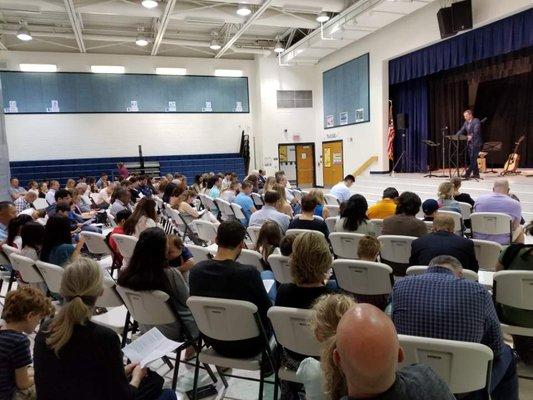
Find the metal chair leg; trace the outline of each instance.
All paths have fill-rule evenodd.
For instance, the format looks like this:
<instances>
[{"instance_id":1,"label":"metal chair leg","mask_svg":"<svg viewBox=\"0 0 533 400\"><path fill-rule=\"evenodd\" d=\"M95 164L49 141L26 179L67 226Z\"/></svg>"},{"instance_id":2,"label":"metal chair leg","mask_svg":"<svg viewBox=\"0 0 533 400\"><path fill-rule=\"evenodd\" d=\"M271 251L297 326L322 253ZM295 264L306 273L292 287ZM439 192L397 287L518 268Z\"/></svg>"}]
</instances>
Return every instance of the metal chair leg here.
<instances>
[{"instance_id":1,"label":"metal chair leg","mask_svg":"<svg viewBox=\"0 0 533 400\"><path fill-rule=\"evenodd\" d=\"M10 292L12 287L12 285L15 279L15 271L16 270L12 269L8 284L7 292Z\"/></svg>"},{"instance_id":2,"label":"metal chair leg","mask_svg":"<svg viewBox=\"0 0 533 400\"><path fill-rule=\"evenodd\" d=\"M191 400L197 400L197 396L198 380L200 364L199 357L199 353L197 353L196 358L195 368L193 386L193 399Z\"/></svg>"},{"instance_id":3,"label":"metal chair leg","mask_svg":"<svg viewBox=\"0 0 533 400\"><path fill-rule=\"evenodd\" d=\"M222 371L221 371L220 367L216 366L217 371L226 389L227 388L229 387L226 377L224 376Z\"/></svg>"},{"instance_id":4,"label":"metal chair leg","mask_svg":"<svg viewBox=\"0 0 533 400\"><path fill-rule=\"evenodd\" d=\"M179 369L182 351L183 350L179 350L176 354L176 361L174 366L174 370L172 384L172 390L175 391L176 391L177 381L179 373Z\"/></svg>"}]
</instances>

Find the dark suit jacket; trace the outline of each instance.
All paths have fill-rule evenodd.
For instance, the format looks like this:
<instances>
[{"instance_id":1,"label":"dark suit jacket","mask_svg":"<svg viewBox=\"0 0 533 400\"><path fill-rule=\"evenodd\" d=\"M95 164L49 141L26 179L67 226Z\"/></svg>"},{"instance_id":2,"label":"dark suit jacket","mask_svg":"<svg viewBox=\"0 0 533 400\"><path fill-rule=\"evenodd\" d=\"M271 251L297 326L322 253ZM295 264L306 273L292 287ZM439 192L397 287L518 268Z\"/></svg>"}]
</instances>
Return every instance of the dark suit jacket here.
<instances>
[{"instance_id":1,"label":"dark suit jacket","mask_svg":"<svg viewBox=\"0 0 533 400\"><path fill-rule=\"evenodd\" d=\"M472 136L472 145L478 147L482 147L483 141L481 130L481 121L477 118L473 118L470 125L466 120L460 130L456 134L467 135Z\"/></svg>"},{"instance_id":2,"label":"dark suit jacket","mask_svg":"<svg viewBox=\"0 0 533 400\"><path fill-rule=\"evenodd\" d=\"M410 261L410 265L428 265L433 258L442 255L448 255L457 258L465 269L469 269L477 272L479 267L475 254L474 245L472 240L444 231L438 231L424 236L413 241Z\"/></svg>"}]
</instances>

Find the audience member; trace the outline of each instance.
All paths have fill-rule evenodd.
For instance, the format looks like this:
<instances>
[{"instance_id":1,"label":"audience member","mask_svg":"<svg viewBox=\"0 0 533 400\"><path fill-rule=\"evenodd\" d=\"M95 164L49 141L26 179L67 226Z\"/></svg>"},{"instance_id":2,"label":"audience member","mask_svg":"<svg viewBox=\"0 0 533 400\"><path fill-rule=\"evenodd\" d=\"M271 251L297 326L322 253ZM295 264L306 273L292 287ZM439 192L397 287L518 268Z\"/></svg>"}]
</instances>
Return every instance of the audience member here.
<instances>
[{"instance_id":1,"label":"audience member","mask_svg":"<svg viewBox=\"0 0 533 400\"><path fill-rule=\"evenodd\" d=\"M262 257L260 261L264 270L272 270L268 261L268 257L272 254L279 248L282 236L282 233L279 226L276 222L272 221L266 221L261 227L258 235L257 242L255 248L260 253Z\"/></svg>"},{"instance_id":2,"label":"audience member","mask_svg":"<svg viewBox=\"0 0 533 400\"><path fill-rule=\"evenodd\" d=\"M367 213L368 205L366 200L362 195L356 194L350 197L347 202L340 215L341 218L336 221L335 226L335 232L348 232L364 234L376 235L372 224L368 220Z\"/></svg>"},{"instance_id":3,"label":"audience member","mask_svg":"<svg viewBox=\"0 0 533 400\"><path fill-rule=\"evenodd\" d=\"M145 197L151 197L155 192L149 178L148 177L143 175L139 177L138 182L138 189L141 194Z\"/></svg>"},{"instance_id":4,"label":"audience member","mask_svg":"<svg viewBox=\"0 0 533 400\"><path fill-rule=\"evenodd\" d=\"M76 185L76 181L74 179L68 178L65 187L65 189L69 190L74 189Z\"/></svg>"},{"instance_id":5,"label":"audience member","mask_svg":"<svg viewBox=\"0 0 533 400\"><path fill-rule=\"evenodd\" d=\"M191 186L191 191L192 189L195 193L197 195L201 193L203 193L204 185L203 176L199 174L196 174L194 178L194 182Z\"/></svg>"},{"instance_id":6,"label":"audience member","mask_svg":"<svg viewBox=\"0 0 533 400\"><path fill-rule=\"evenodd\" d=\"M115 198L109 209L109 213L116 218L118 212L123 210L127 210L131 211L130 201L131 199L131 193L126 189L120 187L114 190L113 197Z\"/></svg>"},{"instance_id":7,"label":"audience member","mask_svg":"<svg viewBox=\"0 0 533 400\"><path fill-rule=\"evenodd\" d=\"M313 196L317 202L317 206L316 206L314 211L314 215L318 216L326 220L330 215L329 209L325 207L326 203L323 191L319 189L313 189L309 191L309 195Z\"/></svg>"},{"instance_id":8,"label":"audience member","mask_svg":"<svg viewBox=\"0 0 533 400\"><path fill-rule=\"evenodd\" d=\"M249 226L262 226L265 221L270 220L274 221L279 225L282 232L284 234L288 228L290 221L290 217L286 214L279 212L276 207L281 198L279 193L275 191L269 191L264 194L264 201L265 205L259 210L253 213L250 218Z\"/></svg>"},{"instance_id":9,"label":"audience member","mask_svg":"<svg viewBox=\"0 0 533 400\"><path fill-rule=\"evenodd\" d=\"M64 300L64 304L56 316L42 326L35 340L34 356L35 360L35 380L38 398L44 400L103 400L166 399L176 399L175 394L162 393L163 378L136 364L123 365L123 355L121 351L119 338L114 331L91 321L97 299L103 293L103 280L101 267L93 260L82 258L67 267L63 276L60 293Z\"/></svg>"},{"instance_id":10,"label":"audience member","mask_svg":"<svg viewBox=\"0 0 533 400\"><path fill-rule=\"evenodd\" d=\"M266 172L265 170L259 169L257 177L258 179L258 183L259 189L261 189L263 188L266 181Z\"/></svg>"},{"instance_id":11,"label":"audience member","mask_svg":"<svg viewBox=\"0 0 533 400\"><path fill-rule=\"evenodd\" d=\"M370 219L384 219L391 216L395 215L397 206L396 201L399 196L398 190L393 187L387 187L383 192L382 199L369 207L367 213L367 217Z\"/></svg>"},{"instance_id":12,"label":"audience member","mask_svg":"<svg viewBox=\"0 0 533 400\"><path fill-rule=\"evenodd\" d=\"M298 235L296 234L288 234L283 237L280 242L280 246L279 246L281 254L282 255L286 257L290 257L292 254L292 249L293 243L295 239Z\"/></svg>"},{"instance_id":13,"label":"audience member","mask_svg":"<svg viewBox=\"0 0 533 400\"><path fill-rule=\"evenodd\" d=\"M81 237L77 245L75 247L72 243L71 230L71 225L67 217L57 215L50 217L45 227L45 233L40 257L42 261L57 265L62 266L76 259L79 255L84 243L83 237Z\"/></svg>"},{"instance_id":14,"label":"audience member","mask_svg":"<svg viewBox=\"0 0 533 400\"><path fill-rule=\"evenodd\" d=\"M303 229L317 231L322 233L326 239L329 235L328 228L324 220L320 217L315 217L314 212L317 205L316 199L312 194L307 194L301 198L301 205L302 213L291 221L289 225L289 229Z\"/></svg>"},{"instance_id":15,"label":"audience member","mask_svg":"<svg viewBox=\"0 0 533 400\"><path fill-rule=\"evenodd\" d=\"M35 392L30 345L30 340L25 336L32 333L43 318L53 314L54 309L50 301L40 290L30 287L20 287L15 291L9 292L6 296L1 318L6 321L0 330L0 398L8 400L35 399Z\"/></svg>"},{"instance_id":16,"label":"audience member","mask_svg":"<svg viewBox=\"0 0 533 400\"><path fill-rule=\"evenodd\" d=\"M463 268L477 272L479 268L473 241L458 235L454 234L454 219L448 215L438 214L433 221L433 232L428 234L413 241L411 245L411 255L409 261L411 265L428 265L431 260L437 256L446 255L455 257L461 264Z\"/></svg>"},{"instance_id":17,"label":"audience member","mask_svg":"<svg viewBox=\"0 0 533 400\"><path fill-rule=\"evenodd\" d=\"M472 236L476 239L489 240L505 245L511 242L524 243L524 236L520 224L522 216L522 210L520 202L512 198L509 194L509 181L506 179L498 179L494 182L493 193L480 196L474 206L474 212L490 212L503 213L509 215L512 221L512 236L510 239L510 234L485 234L474 232Z\"/></svg>"},{"instance_id":18,"label":"audience member","mask_svg":"<svg viewBox=\"0 0 533 400\"><path fill-rule=\"evenodd\" d=\"M124 178L127 178L129 175L129 173L128 169L123 162L118 162L117 165L118 174Z\"/></svg>"},{"instance_id":19,"label":"audience member","mask_svg":"<svg viewBox=\"0 0 533 400\"><path fill-rule=\"evenodd\" d=\"M461 214L461 209L458 201L454 199L454 188L452 182L445 181L447 182L442 182L439 186L437 195L439 199L438 201L440 209L448 211L453 211Z\"/></svg>"},{"instance_id":20,"label":"audience member","mask_svg":"<svg viewBox=\"0 0 533 400\"><path fill-rule=\"evenodd\" d=\"M220 197L221 199L227 201L228 203L232 203L234 202L236 197L239 190L239 183L236 181L231 181L226 188L221 191Z\"/></svg>"},{"instance_id":21,"label":"audience member","mask_svg":"<svg viewBox=\"0 0 533 400\"><path fill-rule=\"evenodd\" d=\"M358 259L362 261L366 261L377 262L381 250L380 243L375 236L366 235L360 239L358 243L357 253Z\"/></svg>"},{"instance_id":22,"label":"audience member","mask_svg":"<svg viewBox=\"0 0 533 400\"><path fill-rule=\"evenodd\" d=\"M16 208L17 213L21 213L23 211L27 209L32 208L32 203L37 199L37 195L35 191L31 190L25 193L17 198L14 202L14 204Z\"/></svg>"},{"instance_id":23,"label":"audience member","mask_svg":"<svg viewBox=\"0 0 533 400\"><path fill-rule=\"evenodd\" d=\"M349 174L345 176L344 180L338 183L331 188L330 194L336 196L339 202L348 201L352 194L351 195L350 187L354 184L355 180L354 176Z\"/></svg>"},{"instance_id":24,"label":"audience member","mask_svg":"<svg viewBox=\"0 0 533 400\"><path fill-rule=\"evenodd\" d=\"M27 187L28 189L26 190L31 191L29 190L34 191L38 196L38 191L39 187L38 182L34 180L30 180L28 183Z\"/></svg>"},{"instance_id":25,"label":"audience member","mask_svg":"<svg viewBox=\"0 0 533 400\"><path fill-rule=\"evenodd\" d=\"M25 195L27 190L23 187L19 185L19 181L18 179L14 177L10 179L10 186L8 190L12 200L14 201L18 199L20 197Z\"/></svg>"},{"instance_id":26,"label":"audience member","mask_svg":"<svg viewBox=\"0 0 533 400\"><path fill-rule=\"evenodd\" d=\"M97 200L97 205L101 208L108 208L111 203L111 198L113 194L115 187L114 183L108 183L106 186L99 190Z\"/></svg>"},{"instance_id":27,"label":"audience member","mask_svg":"<svg viewBox=\"0 0 533 400\"><path fill-rule=\"evenodd\" d=\"M491 398L495 400L518 400L518 383L516 373L516 364L510 347L504 344L500 325L491 295L481 284L462 278L462 266L456 258L447 255L437 257L432 260L426 273L418 276L409 276L395 283L392 296L392 318L399 334L481 343L491 348L494 354L491 385Z\"/></svg>"},{"instance_id":28,"label":"audience member","mask_svg":"<svg viewBox=\"0 0 533 400\"><path fill-rule=\"evenodd\" d=\"M271 330L267 314L268 309L272 304L267 294L259 272L255 267L241 264L235 261L239 256L244 245L246 230L237 220L223 221L218 228L216 242L218 249L213 259L199 262L190 272L189 282L191 295L241 300L248 301L256 305L263 325L269 336ZM263 338L259 336L251 339L231 341L222 341L211 338L206 338L207 343L212 346L215 351L223 356L244 358L253 357L262 351Z\"/></svg>"},{"instance_id":29,"label":"audience member","mask_svg":"<svg viewBox=\"0 0 533 400\"><path fill-rule=\"evenodd\" d=\"M118 212L115 219L116 226L114 226L112 232L107 236L107 240L113 252L113 256L114 256L116 260L118 265L122 265L123 258L118 249L117 244L113 237L114 234L125 234L124 229L124 225L126 221L132 214L131 210L125 209Z\"/></svg>"},{"instance_id":30,"label":"audience member","mask_svg":"<svg viewBox=\"0 0 533 400\"><path fill-rule=\"evenodd\" d=\"M138 238L143 231L149 228L156 227L157 216L156 209L156 204L154 200L150 198L142 198L137 204L134 211L124 224L124 233L127 235L132 235Z\"/></svg>"},{"instance_id":31,"label":"audience member","mask_svg":"<svg viewBox=\"0 0 533 400\"><path fill-rule=\"evenodd\" d=\"M8 225L8 233L6 241L6 245L19 249L19 251L22 247L21 229L23 225L29 222L33 221L32 217L26 214L21 214L11 220Z\"/></svg>"},{"instance_id":32,"label":"audience member","mask_svg":"<svg viewBox=\"0 0 533 400\"><path fill-rule=\"evenodd\" d=\"M229 172L225 172L224 177L222 181L221 187L223 191L229 188L230 184L234 182L235 182L235 180L231 171L227 171Z\"/></svg>"},{"instance_id":33,"label":"audience member","mask_svg":"<svg viewBox=\"0 0 533 400\"><path fill-rule=\"evenodd\" d=\"M420 197L416 194L412 192L403 192L398 198L398 203L395 215L384 219L383 224L382 235L398 235L420 237L428 233L426 225L423 221L417 219L416 216L420 209L421 203Z\"/></svg>"},{"instance_id":34,"label":"audience member","mask_svg":"<svg viewBox=\"0 0 533 400\"><path fill-rule=\"evenodd\" d=\"M177 235L168 235L167 238L167 256L168 262L170 267L177 268L182 274L184 278L188 278L188 271L195 266L195 261L192 254L189 250L184 244L182 239Z\"/></svg>"},{"instance_id":35,"label":"audience member","mask_svg":"<svg viewBox=\"0 0 533 400\"><path fill-rule=\"evenodd\" d=\"M50 183L48 191L46 192L45 199L48 203L50 205L51 205L55 204L56 200L55 199L55 195L56 191L60 189L60 185L58 181L53 179Z\"/></svg>"},{"instance_id":36,"label":"audience member","mask_svg":"<svg viewBox=\"0 0 533 400\"><path fill-rule=\"evenodd\" d=\"M275 183L272 190L278 192L280 196L280 199L277 204L277 210L287 215L291 218L292 218L294 214L293 209L290 202L287 198L286 193L287 193L287 189L286 187L281 185L282 184Z\"/></svg>"},{"instance_id":37,"label":"audience member","mask_svg":"<svg viewBox=\"0 0 533 400\"><path fill-rule=\"evenodd\" d=\"M398 364L404 360L404 354L399 342L395 327L387 315L372 305L366 304L357 304L348 310L342 317L338 324L332 356L335 366L341 370L346 381L347 395L340 400L352 400L366 398L378 399L411 400L454 400L455 398L445 383L430 367L420 364L409 365L398 370ZM339 397L329 397L335 399Z\"/></svg>"},{"instance_id":38,"label":"audience member","mask_svg":"<svg viewBox=\"0 0 533 400\"><path fill-rule=\"evenodd\" d=\"M193 190L185 190L178 198L177 202L178 206L177 208L181 216L186 223L195 231L197 230L192 223L194 220L201 219L208 221L217 225L220 223L215 216L208 210L198 211L194 205L194 200L196 196Z\"/></svg>"},{"instance_id":39,"label":"audience member","mask_svg":"<svg viewBox=\"0 0 533 400\"><path fill-rule=\"evenodd\" d=\"M424 214L424 217L423 221L425 221L432 222L436 216L439 208L439 204L436 200L432 199L427 199L423 202L422 206L422 210Z\"/></svg>"},{"instance_id":40,"label":"audience member","mask_svg":"<svg viewBox=\"0 0 533 400\"><path fill-rule=\"evenodd\" d=\"M246 218L240 222L245 226L248 226L249 222L251 216L256 210L254 203L251 197L252 189L253 191L253 186L250 181L243 181L241 185L241 189L239 193L236 197L234 202L241 207L241 209L245 217Z\"/></svg>"},{"instance_id":41,"label":"audience member","mask_svg":"<svg viewBox=\"0 0 533 400\"><path fill-rule=\"evenodd\" d=\"M132 176L128 179L130 183L131 184L127 187L130 192L131 197L131 201L135 204L139 199L143 197L140 190L140 179L135 176Z\"/></svg>"},{"instance_id":42,"label":"audience member","mask_svg":"<svg viewBox=\"0 0 533 400\"><path fill-rule=\"evenodd\" d=\"M170 182L165 186L164 191L162 198L165 203L169 203L170 205L170 200L174 192L174 191L178 186L172 182Z\"/></svg>"},{"instance_id":43,"label":"audience member","mask_svg":"<svg viewBox=\"0 0 533 400\"><path fill-rule=\"evenodd\" d=\"M40 182L38 185L38 197L41 198L45 198L48 191L48 186L46 182Z\"/></svg>"},{"instance_id":44,"label":"audience member","mask_svg":"<svg viewBox=\"0 0 533 400\"><path fill-rule=\"evenodd\" d=\"M222 179L219 176L215 175L209 179L207 186L207 188L209 191L208 195L213 199L221 197L220 196L220 192L222 183Z\"/></svg>"},{"instance_id":45,"label":"audience member","mask_svg":"<svg viewBox=\"0 0 533 400\"><path fill-rule=\"evenodd\" d=\"M44 239L45 230L44 226L37 222L30 221L24 224L21 229L21 233L22 245L20 254L31 259L35 261L39 259Z\"/></svg>"},{"instance_id":46,"label":"audience member","mask_svg":"<svg viewBox=\"0 0 533 400\"><path fill-rule=\"evenodd\" d=\"M91 212L91 204L89 196L90 192L87 184L83 182L76 184L75 192L76 194L76 199L75 203L77 207L81 213L86 213Z\"/></svg>"},{"instance_id":47,"label":"audience member","mask_svg":"<svg viewBox=\"0 0 533 400\"><path fill-rule=\"evenodd\" d=\"M101 176L96 183L96 187L100 190L108 186L109 185L109 181L108 174L104 172L104 173L101 174Z\"/></svg>"},{"instance_id":48,"label":"audience member","mask_svg":"<svg viewBox=\"0 0 533 400\"><path fill-rule=\"evenodd\" d=\"M68 205L70 207L71 201L72 203L72 198L71 194L68 190L64 189L59 189L55 191L54 196L54 203L50 205L47 209L47 215L50 217L56 214L56 208L58 204Z\"/></svg>"},{"instance_id":49,"label":"audience member","mask_svg":"<svg viewBox=\"0 0 533 400\"><path fill-rule=\"evenodd\" d=\"M264 194L268 191L271 191L276 183L276 178L271 176L269 177L267 177L264 185L262 190L262 194Z\"/></svg>"},{"instance_id":50,"label":"audience member","mask_svg":"<svg viewBox=\"0 0 533 400\"><path fill-rule=\"evenodd\" d=\"M462 184L462 180L461 178L456 176L456 177L451 178L451 183L453 184L454 190L454 198L456 201L470 204L472 207L475 203L475 201L469 194L465 193L461 193L460 190Z\"/></svg>"},{"instance_id":51,"label":"audience member","mask_svg":"<svg viewBox=\"0 0 533 400\"><path fill-rule=\"evenodd\" d=\"M12 202L2 201L0 204L0 244L6 241L8 234L8 226L10 221L15 218L17 214L15 206Z\"/></svg>"}]
</instances>

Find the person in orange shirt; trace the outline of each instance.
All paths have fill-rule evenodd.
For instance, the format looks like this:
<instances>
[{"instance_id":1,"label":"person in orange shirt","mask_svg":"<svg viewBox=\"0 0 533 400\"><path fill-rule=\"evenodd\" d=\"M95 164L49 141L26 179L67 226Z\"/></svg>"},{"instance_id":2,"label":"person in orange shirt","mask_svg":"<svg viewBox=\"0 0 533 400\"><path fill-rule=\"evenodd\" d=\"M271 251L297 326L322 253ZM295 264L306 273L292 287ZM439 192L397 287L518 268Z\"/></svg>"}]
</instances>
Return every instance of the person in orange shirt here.
<instances>
[{"instance_id":1,"label":"person in orange shirt","mask_svg":"<svg viewBox=\"0 0 533 400\"><path fill-rule=\"evenodd\" d=\"M396 211L396 200L399 196L398 191L393 187L389 187L384 190L383 195L381 200L377 202L373 205L368 208L367 215L369 219L384 219L390 216L395 215Z\"/></svg>"}]
</instances>

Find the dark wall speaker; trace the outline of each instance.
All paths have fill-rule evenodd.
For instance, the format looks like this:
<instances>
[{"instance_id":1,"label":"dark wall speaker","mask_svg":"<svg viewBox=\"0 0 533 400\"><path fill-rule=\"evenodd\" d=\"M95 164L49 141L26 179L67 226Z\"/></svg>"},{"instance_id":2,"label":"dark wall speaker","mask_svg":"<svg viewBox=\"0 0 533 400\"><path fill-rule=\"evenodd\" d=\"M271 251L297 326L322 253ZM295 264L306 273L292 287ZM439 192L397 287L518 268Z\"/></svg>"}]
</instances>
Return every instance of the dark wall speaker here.
<instances>
[{"instance_id":1,"label":"dark wall speaker","mask_svg":"<svg viewBox=\"0 0 533 400\"><path fill-rule=\"evenodd\" d=\"M452 7L445 7L447 8L442 8L438 11L437 15L440 33L442 39L450 37L456 34L453 28L452 15Z\"/></svg>"},{"instance_id":2,"label":"dark wall speaker","mask_svg":"<svg viewBox=\"0 0 533 400\"><path fill-rule=\"evenodd\" d=\"M396 121L397 123L397 129L400 130L406 130L408 127L408 122L407 115L404 113L400 113L398 114L397 115Z\"/></svg>"},{"instance_id":3,"label":"dark wall speaker","mask_svg":"<svg viewBox=\"0 0 533 400\"><path fill-rule=\"evenodd\" d=\"M452 11L452 15L453 31L457 32L462 30L471 29L473 26L472 7L471 0L465 0L460 2L452 3L451 7Z\"/></svg>"}]
</instances>

